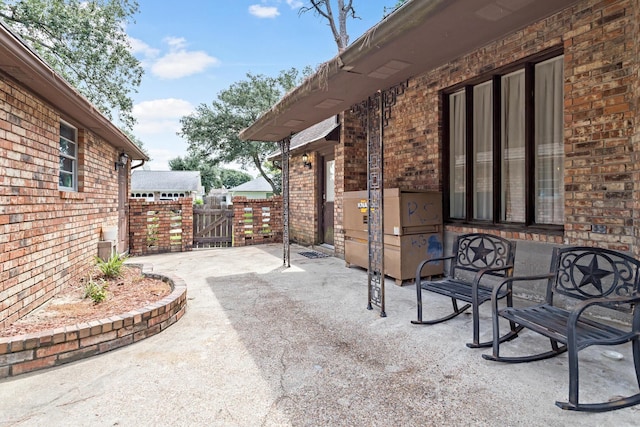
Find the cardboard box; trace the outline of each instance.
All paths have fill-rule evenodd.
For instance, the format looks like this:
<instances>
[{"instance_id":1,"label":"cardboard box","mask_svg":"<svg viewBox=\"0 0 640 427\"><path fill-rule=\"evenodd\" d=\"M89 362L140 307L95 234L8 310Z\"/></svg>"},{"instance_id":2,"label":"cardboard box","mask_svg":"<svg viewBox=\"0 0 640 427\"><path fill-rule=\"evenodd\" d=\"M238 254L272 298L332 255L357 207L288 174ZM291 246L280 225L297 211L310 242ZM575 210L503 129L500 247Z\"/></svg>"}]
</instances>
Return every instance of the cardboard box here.
<instances>
[{"instance_id":1,"label":"cardboard box","mask_svg":"<svg viewBox=\"0 0 640 427\"><path fill-rule=\"evenodd\" d=\"M395 279L397 284L401 284L407 280L414 279L417 266L422 260L441 257L443 253L443 242L442 233L425 233L400 236L385 235L384 258L384 274ZM345 261L350 265L354 265L368 269L368 242L366 238L355 237L363 235L357 233L353 233L345 235ZM427 264L423 270L423 277L443 274L443 262Z\"/></svg>"},{"instance_id":2,"label":"cardboard box","mask_svg":"<svg viewBox=\"0 0 640 427\"><path fill-rule=\"evenodd\" d=\"M408 234L428 233L441 231L442 219L442 196L441 192L404 190L397 188L383 190L383 196L384 234L400 236ZM368 232L368 194L366 190L359 191L345 192L343 196L344 213L343 222L345 230Z\"/></svg>"}]
</instances>

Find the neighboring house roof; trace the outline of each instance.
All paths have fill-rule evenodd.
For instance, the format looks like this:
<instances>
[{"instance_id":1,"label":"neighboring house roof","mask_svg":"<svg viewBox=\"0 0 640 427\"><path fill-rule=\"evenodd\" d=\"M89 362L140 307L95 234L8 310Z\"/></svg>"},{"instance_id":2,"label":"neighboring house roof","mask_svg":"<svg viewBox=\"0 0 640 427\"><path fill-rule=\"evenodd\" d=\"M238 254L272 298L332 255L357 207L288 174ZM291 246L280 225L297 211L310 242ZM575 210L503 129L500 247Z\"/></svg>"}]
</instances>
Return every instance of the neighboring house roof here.
<instances>
[{"instance_id":1,"label":"neighboring house roof","mask_svg":"<svg viewBox=\"0 0 640 427\"><path fill-rule=\"evenodd\" d=\"M271 141L280 141L293 133L299 132L328 117L347 110L381 90L390 88L410 78L441 66L498 38L516 31L568 7L580 0L410 0L369 30L338 55L320 66L317 72L291 91L239 135L242 140Z\"/></svg>"},{"instance_id":2,"label":"neighboring house roof","mask_svg":"<svg viewBox=\"0 0 640 427\"><path fill-rule=\"evenodd\" d=\"M261 176L251 181L249 181L233 188L229 189L229 192L235 193L240 192L273 192L273 188L271 186L264 177Z\"/></svg>"},{"instance_id":3,"label":"neighboring house roof","mask_svg":"<svg viewBox=\"0 0 640 427\"><path fill-rule=\"evenodd\" d=\"M309 145L324 139L334 130L340 125L338 118L338 116L332 116L310 127L299 132L292 137L290 143L290 151L307 147ZM279 149L278 149L266 157L270 160L275 160L281 153Z\"/></svg>"},{"instance_id":4,"label":"neighboring house roof","mask_svg":"<svg viewBox=\"0 0 640 427\"><path fill-rule=\"evenodd\" d=\"M0 21L0 70L7 74L55 108L66 121L73 121L104 139L110 144L126 153L131 159L140 160L148 160L147 155L137 146L116 126L51 67L45 62L24 42Z\"/></svg>"},{"instance_id":5,"label":"neighboring house roof","mask_svg":"<svg viewBox=\"0 0 640 427\"><path fill-rule=\"evenodd\" d=\"M185 191L202 192L201 176L199 171L155 171L139 170L137 169L132 171L131 178L131 192L172 191Z\"/></svg>"}]
</instances>

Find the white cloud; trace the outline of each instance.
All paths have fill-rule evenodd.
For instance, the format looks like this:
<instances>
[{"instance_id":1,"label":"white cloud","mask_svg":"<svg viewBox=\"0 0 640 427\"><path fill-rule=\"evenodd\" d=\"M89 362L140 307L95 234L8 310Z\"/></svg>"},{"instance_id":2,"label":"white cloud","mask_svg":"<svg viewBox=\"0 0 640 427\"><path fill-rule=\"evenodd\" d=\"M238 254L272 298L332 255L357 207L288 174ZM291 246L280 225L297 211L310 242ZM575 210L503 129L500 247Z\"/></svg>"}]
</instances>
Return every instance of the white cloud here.
<instances>
[{"instance_id":1,"label":"white cloud","mask_svg":"<svg viewBox=\"0 0 640 427\"><path fill-rule=\"evenodd\" d=\"M141 54L143 57L148 58L156 57L159 53L158 49L153 48L141 40L135 38L129 37L129 42L131 46L132 52L134 54Z\"/></svg>"},{"instance_id":2,"label":"white cloud","mask_svg":"<svg viewBox=\"0 0 640 427\"><path fill-rule=\"evenodd\" d=\"M259 18L274 18L280 15L279 11L278 11L277 7L270 7L258 5L251 5L249 8L249 12L250 14Z\"/></svg>"},{"instance_id":3,"label":"white cloud","mask_svg":"<svg viewBox=\"0 0 640 427\"><path fill-rule=\"evenodd\" d=\"M167 133L174 135L180 130L179 119L190 114L196 110L191 103L185 100L173 98L168 98L149 101L144 101L134 105L132 112L138 122L133 129L136 134L147 135L155 135Z\"/></svg>"},{"instance_id":4,"label":"white cloud","mask_svg":"<svg viewBox=\"0 0 640 427\"><path fill-rule=\"evenodd\" d=\"M157 60L151 67L152 73L158 77L164 79L176 79L188 76L202 72L211 66L219 65L219 59L208 55L205 51L192 51L180 50L178 51L170 52Z\"/></svg>"},{"instance_id":5,"label":"white cloud","mask_svg":"<svg viewBox=\"0 0 640 427\"><path fill-rule=\"evenodd\" d=\"M143 67L149 69L153 75L162 79L176 79L200 73L210 67L219 65L220 61L216 58L203 51L190 51L186 48L188 44L185 38L175 37L167 37L162 41L168 46L169 51L162 55L160 50L151 47L141 40L133 38L129 39L132 48L132 52L139 58Z\"/></svg>"},{"instance_id":6,"label":"white cloud","mask_svg":"<svg viewBox=\"0 0 640 427\"><path fill-rule=\"evenodd\" d=\"M286 0L286 3L293 9L297 9L303 6L304 4L302 1L298 0Z\"/></svg>"}]
</instances>

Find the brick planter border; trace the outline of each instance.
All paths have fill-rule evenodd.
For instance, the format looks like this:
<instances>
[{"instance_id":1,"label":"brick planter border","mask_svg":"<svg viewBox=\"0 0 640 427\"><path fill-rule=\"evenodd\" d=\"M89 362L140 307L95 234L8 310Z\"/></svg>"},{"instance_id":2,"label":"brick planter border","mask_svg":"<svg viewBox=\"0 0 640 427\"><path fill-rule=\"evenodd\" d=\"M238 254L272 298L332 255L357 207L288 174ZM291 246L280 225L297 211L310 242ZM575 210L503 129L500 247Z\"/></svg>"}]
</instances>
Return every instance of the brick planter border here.
<instances>
[{"instance_id":1,"label":"brick planter border","mask_svg":"<svg viewBox=\"0 0 640 427\"><path fill-rule=\"evenodd\" d=\"M178 277L151 273L151 267L141 266L144 276L162 280L170 284L173 291L164 298L152 304L120 315L67 327L10 337L0 337L0 378L5 378L60 365L100 354L137 342L160 332L178 321L186 312L186 283Z\"/></svg>"}]
</instances>

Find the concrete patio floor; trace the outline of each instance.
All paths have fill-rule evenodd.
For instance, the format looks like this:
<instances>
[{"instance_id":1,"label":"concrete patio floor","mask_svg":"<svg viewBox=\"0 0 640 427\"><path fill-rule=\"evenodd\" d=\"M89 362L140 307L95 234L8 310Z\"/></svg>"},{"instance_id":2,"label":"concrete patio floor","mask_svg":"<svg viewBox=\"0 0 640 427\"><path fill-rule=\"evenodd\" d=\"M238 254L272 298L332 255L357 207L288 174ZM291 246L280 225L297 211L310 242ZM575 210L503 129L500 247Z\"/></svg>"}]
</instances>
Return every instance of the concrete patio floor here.
<instances>
[{"instance_id":1,"label":"concrete patio floor","mask_svg":"<svg viewBox=\"0 0 640 427\"><path fill-rule=\"evenodd\" d=\"M238 248L207 250L132 258L130 262L152 264L155 272L176 274L187 282L189 303L185 317L163 332L133 345L67 365L0 381L0 426L206 426L459 426L463 425L548 426L634 426L640 424L640 407L598 414L568 412L555 407L554 401L568 399L567 355L540 362L513 365L494 363L480 357L491 349L469 349L465 345L471 338L471 315L464 315L436 326L411 325L415 315L415 286L397 286L391 279L386 282L386 318L380 318L378 309L367 311L367 279L365 270L345 267L344 261L333 257L310 259L298 254L309 249L292 245L290 268L282 268L282 245L266 245ZM615 348L625 359L618 361L603 356L603 348L593 347L581 352L581 395L585 401L594 401L637 392L629 343ZM548 341L527 332L506 347L524 352L538 345L547 346ZM450 307L449 299L426 294L425 307L444 314ZM484 339L490 339L490 306L484 305L480 311Z\"/></svg>"}]
</instances>

